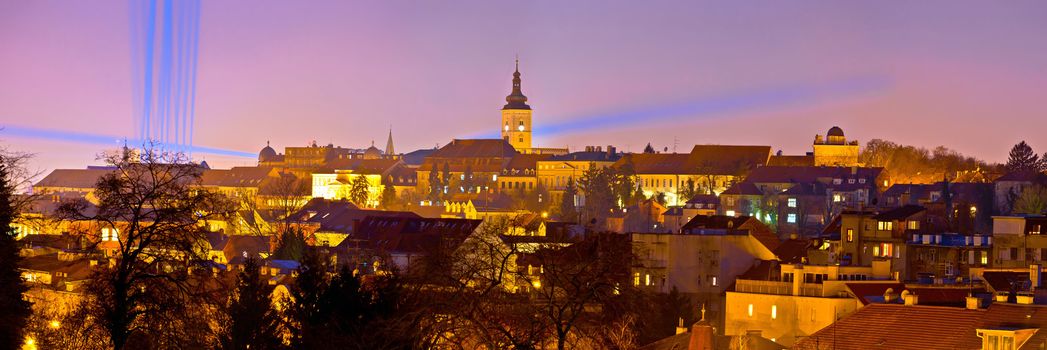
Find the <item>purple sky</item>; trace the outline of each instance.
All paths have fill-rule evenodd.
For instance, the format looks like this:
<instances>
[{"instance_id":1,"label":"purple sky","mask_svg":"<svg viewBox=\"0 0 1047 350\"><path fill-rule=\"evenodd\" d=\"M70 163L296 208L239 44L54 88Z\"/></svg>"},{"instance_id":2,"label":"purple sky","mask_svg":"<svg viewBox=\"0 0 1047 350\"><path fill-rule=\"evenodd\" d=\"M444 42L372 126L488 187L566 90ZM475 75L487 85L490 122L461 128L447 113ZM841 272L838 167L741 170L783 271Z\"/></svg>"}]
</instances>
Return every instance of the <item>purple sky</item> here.
<instances>
[{"instance_id":1,"label":"purple sky","mask_svg":"<svg viewBox=\"0 0 1047 350\"><path fill-rule=\"evenodd\" d=\"M770 108L751 108L728 113L639 118L637 123L534 137L541 146L615 145L636 152L646 143L672 148L674 137L684 152L697 143L766 144L794 155L807 151L814 136L837 124L859 141L877 138L930 147L942 145L991 161L1003 161L1011 145L1024 138L1041 154L1047 149L1047 1L963 4L957 1L883 2L767 2L763 4L638 1L204 1L202 12L195 135L197 145L256 152L270 139L275 147L306 144L311 140L350 147L382 146L391 124L398 151L407 151L498 130L504 96L509 92L514 54L520 54L524 91L534 109L536 127L623 110L642 111L678 103L796 84L816 84L869 75L891 82L884 90ZM0 1L0 124L134 137L127 1ZM43 170L88 165L103 146L22 138L0 132L0 143L13 149L36 152L35 166ZM253 159L206 156L212 166L253 165Z\"/></svg>"}]
</instances>

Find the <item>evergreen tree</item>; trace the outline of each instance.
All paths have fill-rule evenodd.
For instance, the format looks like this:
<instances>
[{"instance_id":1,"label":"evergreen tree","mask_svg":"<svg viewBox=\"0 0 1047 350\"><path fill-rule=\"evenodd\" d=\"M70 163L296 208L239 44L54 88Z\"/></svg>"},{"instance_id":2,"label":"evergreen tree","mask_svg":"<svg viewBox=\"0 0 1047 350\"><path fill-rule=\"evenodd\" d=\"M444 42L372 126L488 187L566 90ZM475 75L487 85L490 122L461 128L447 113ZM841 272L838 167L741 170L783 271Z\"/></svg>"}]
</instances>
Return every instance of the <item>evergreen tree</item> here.
<instances>
[{"instance_id":1,"label":"evergreen tree","mask_svg":"<svg viewBox=\"0 0 1047 350\"><path fill-rule=\"evenodd\" d=\"M1041 163L1039 157L1025 141L1021 141L1021 142L1012 147L1005 167L1008 172L1018 172L1037 171L1041 170Z\"/></svg>"},{"instance_id":2,"label":"evergreen tree","mask_svg":"<svg viewBox=\"0 0 1047 350\"><path fill-rule=\"evenodd\" d=\"M394 186L391 181L383 181L383 189L381 197L381 204L384 209L390 210L398 206L398 200Z\"/></svg>"},{"instance_id":3,"label":"evergreen tree","mask_svg":"<svg viewBox=\"0 0 1047 350\"><path fill-rule=\"evenodd\" d=\"M365 176L360 175L354 178L350 183L348 197L349 201L361 207L369 207L369 184Z\"/></svg>"},{"instance_id":4,"label":"evergreen tree","mask_svg":"<svg viewBox=\"0 0 1047 350\"><path fill-rule=\"evenodd\" d=\"M441 197L442 188L442 184L439 177L438 171L436 168L435 163L428 175L429 185L429 194L428 199L433 202L439 202Z\"/></svg>"},{"instance_id":5,"label":"evergreen tree","mask_svg":"<svg viewBox=\"0 0 1047 350\"><path fill-rule=\"evenodd\" d=\"M261 277L259 272L260 268L256 258L251 257L246 260L243 270L239 274L234 298L230 304L228 313L230 318L229 332L224 345L224 349L276 349L281 347L281 341L278 337L279 331L279 318L272 306L270 295L271 289Z\"/></svg>"},{"instance_id":6,"label":"evergreen tree","mask_svg":"<svg viewBox=\"0 0 1047 350\"><path fill-rule=\"evenodd\" d=\"M306 247L306 242L300 230L289 227L281 233L280 240L276 249L273 255L276 259L300 261L304 258Z\"/></svg>"},{"instance_id":7,"label":"evergreen tree","mask_svg":"<svg viewBox=\"0 0 1047 350\"><path fill-rule=\"evenodd\" d=\"M10 184L9 172L2 157L0 157L0 287L0 342L0 348L7 349L15 349L20 347L24 340L24 333L28 319L31 314L30 303L23 298L23 293L29 290L21 277L18 265L21 260L14 232L11 224L16 215L12 203L12 198L14 190Z\"/></svg>"},{"instance_id":8,"label":"evergreen tree","mask_svg":"<svg viewBox=\"0 0 1047 350\"><path fill-rule=\"evenodd\" d=\"M463 175L463 179L461 185L463 190L468 193L472 193L474 189L473 178L473 174L472 170L471 165L467 165Z\"/></svg>"},{"instance_id":9,"label":"evergreen tree","mask_svg":"<svg viewBox=\"0 0 1047 350\"><path fill-rule=\"evenodd\" d=\"M442 169L442 176L441 176L443 188L448 189L449 189L452 183L451 180L450 170L449 163L445 162Z\"/></svg>"},{"instance_id":10,"label":"evergreen tree","mask_svg":"<svg viewBox=\"0 0 1047 350\"><path fill-rule=\"evenodd\" d=\"M559 206L560 216L560 221L575 222L578 218L578 213L575 204L575 198L577 194L577 190L572 177L569 177Z\"/></svg>"}]
</instances>

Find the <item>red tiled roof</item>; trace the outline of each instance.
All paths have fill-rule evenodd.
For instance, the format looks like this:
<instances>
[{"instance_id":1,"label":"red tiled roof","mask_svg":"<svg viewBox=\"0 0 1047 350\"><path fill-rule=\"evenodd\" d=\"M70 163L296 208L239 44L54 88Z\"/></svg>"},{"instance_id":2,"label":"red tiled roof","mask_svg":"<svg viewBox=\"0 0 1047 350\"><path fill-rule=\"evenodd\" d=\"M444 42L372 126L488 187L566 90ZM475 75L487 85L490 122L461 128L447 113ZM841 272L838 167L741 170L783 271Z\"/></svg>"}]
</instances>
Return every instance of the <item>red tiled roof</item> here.
<instances>
[{"instance_id":1,"label":"red tiled roof","mask_svg":"<svg viewBox=\"0 0 1047 350\"><path fill-rule=\"evenodd\" d=\"M814 166L815 164L813 156L809 155L798 156L792 155L772 155L767 163L768 166Z\"/></svg>"},{"instance_id":2,"label":"red tiled roof","mask_svg":"<svg viewBox=\"0 0 1047 350\"><path fill-rule=\"evenodd\" d=\"M836 167L814 166L803 167L787 166L763 166L753 170L746 179L746 182L759 183L808 183L828 179L837 179L864 178L868 180L875 180L882 172L884 168L858 167ZM867 185L871 186L875 184L875 181L867 181L863 186Z\"/></svg>"},{"instance_id":3,"label":"red tiled roof","mask_svg":"<svg viewBox=\"0 0 1047 350\"><path fill-rule=\"evenodd\" d=\"M34 187L59 187L85 189L94 189L99 179L106 174L114 172L109 169L55 169L45 177L35 184Z\"/></svg>"},{"instance_id":4,"label":"red tiled roof","mask_svg":"<svg viewBox=\"0 0 1047 350\"><path fill-rule=\"evenodd\" d=\"M856 297L865 305L872 303L875 297L879 297L882 303L882 298L888 289L892 289L895 295L899 295L905 289L905 285L902 283L868 282L850 282L845 284L852 294Z\"/></svg>"},{"instance_id":5,"label":"red tiled roof","mask_svg":"<svg viewBox=\"0 0 1047 350\"><path fill-rule=\"evenodd\" d=\"M855 349L918 349L973 350L982 348L982 341L977 334L977 329L1038 329L1047 326L1047 307L1038 305L1026 305L993 303L987 309L971 310L964 308L920 305L910 306L891 304L871 304L794 344L794 349L814 349L833 348L842 350ZM1020 349L1036 348L1047 339L1047 332L1037 332Z\"/></svg>"},{"instance_id":6,"label":"red tiled roof","mask_svg":"<svg viewBox=\"0 0 1047 350\"><path fill-rule=\"evenodd\" d=\"M695 145L690 153L651 153L627 154L615 163L614 167L621 167L630 163L637 174L685 174L736 175L743 169L765 165L770 155L770 146L705 145Z\"/></svg>"},{"instance_id":7,"label":"red tiled roof","mask_svg":"<svg viewBox=\"0 0 1047 350\"><path fill-rule=\"evenodd\" d=\"M489 157L508 158L514 156L518 153L509 143L502 139L456 139L428 156L434 158L462 158Z\"/></svg>"},{"instance_id":8,"label":"red tiled roof","mask_svg":"<svg viewBox=\"0 0 1047 350\"><path fill-rule=\"evenodd\" d=\"M782 264L790 264L801 263L803 258L807 258L807 250L810 245L810 241L803 239L790 239L781 243L773 252Z\"/></svg>"}]
</instances>

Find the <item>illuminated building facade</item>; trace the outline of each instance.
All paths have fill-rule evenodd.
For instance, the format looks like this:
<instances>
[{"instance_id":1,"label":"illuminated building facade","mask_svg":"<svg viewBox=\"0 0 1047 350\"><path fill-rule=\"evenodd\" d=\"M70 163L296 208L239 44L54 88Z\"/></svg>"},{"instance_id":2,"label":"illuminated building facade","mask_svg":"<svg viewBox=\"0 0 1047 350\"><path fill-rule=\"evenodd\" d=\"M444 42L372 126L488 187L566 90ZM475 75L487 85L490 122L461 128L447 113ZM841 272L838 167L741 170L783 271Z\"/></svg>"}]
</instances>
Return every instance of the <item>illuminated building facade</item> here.
<instances>
[{"instance_id":1,"label":"illuminated building facade","mask_svg":"<svg viewBox=\"0 0 1047 350\"><path fill-rule=\"evenodd\" d=\"M816 135L815 140L813 145L814 165L819 166L859 166L859 144L857 140L848 141L845 136L843 131L839 126L834 126L828 130L824 138L820 135Z\"/></svg>"},{"instance_id":2,"label":"illuminated building facade","mask_svg":"<svg viewBox=\"0 0 1047 350\"><path fill-rule=\"evenodd\" d=\"M502 109L501 137L520 153L529 154L564 154L569 152L566 148L540 148L532 147L532 109L527 103L527 97L522 93L519 66L519 62L517 59L516 68L512 82L512 92L506 98L506 103Z\"/></svg>"}]
</instances>

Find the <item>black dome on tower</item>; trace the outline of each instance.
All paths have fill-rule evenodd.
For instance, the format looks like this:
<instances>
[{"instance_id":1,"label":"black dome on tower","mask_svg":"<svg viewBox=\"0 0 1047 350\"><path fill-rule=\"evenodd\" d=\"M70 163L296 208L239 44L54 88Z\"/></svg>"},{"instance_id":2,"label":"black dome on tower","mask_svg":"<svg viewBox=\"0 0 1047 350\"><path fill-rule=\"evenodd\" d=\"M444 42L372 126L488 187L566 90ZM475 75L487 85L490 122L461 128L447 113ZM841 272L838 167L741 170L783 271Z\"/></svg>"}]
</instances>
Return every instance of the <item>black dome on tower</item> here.
<instances>
[{"instance_id":1,"label":"black dome on tower","mask_svg":"<svg viewBox=\"0 0 1047 350\"><path fill-rule=\"evenodd\" d=\"M522 94L520 74L518 66L518 59L516 62L516 70L513 75L513 88L511 94L506 97L507 104L502 109L523 109L527 110L531 109L529 105L526 104L527 98L526 96Z\"/></svg>"}]
</instances>

